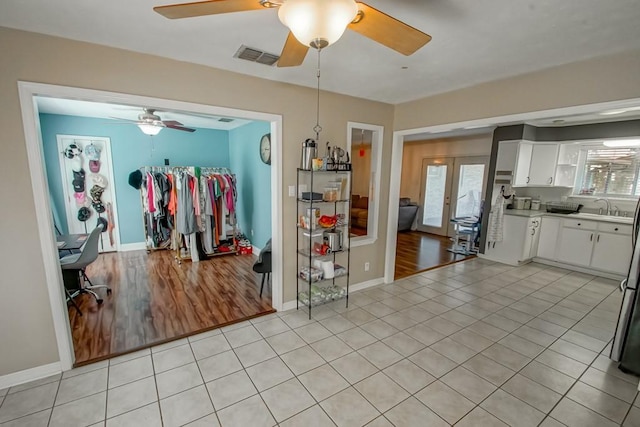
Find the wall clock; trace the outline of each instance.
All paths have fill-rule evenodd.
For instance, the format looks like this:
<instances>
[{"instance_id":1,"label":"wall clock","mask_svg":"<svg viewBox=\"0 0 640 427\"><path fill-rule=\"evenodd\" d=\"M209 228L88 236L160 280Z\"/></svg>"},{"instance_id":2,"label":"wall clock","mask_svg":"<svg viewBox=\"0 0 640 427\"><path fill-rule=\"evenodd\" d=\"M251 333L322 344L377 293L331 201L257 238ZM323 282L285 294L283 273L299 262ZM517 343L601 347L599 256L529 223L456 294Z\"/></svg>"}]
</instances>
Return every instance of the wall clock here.
<instances>
[{"instance_id":1,"label":"wall clock","mask_svg":"<svg viewBox=\"0 0 640 427\"><path fill-rule=\"evenodd\" d=\"M266 134L261 138L259 146L261 160L266 164L269 165L271 164L271 145L270 134Z\"/></svg>"}]
</instances>

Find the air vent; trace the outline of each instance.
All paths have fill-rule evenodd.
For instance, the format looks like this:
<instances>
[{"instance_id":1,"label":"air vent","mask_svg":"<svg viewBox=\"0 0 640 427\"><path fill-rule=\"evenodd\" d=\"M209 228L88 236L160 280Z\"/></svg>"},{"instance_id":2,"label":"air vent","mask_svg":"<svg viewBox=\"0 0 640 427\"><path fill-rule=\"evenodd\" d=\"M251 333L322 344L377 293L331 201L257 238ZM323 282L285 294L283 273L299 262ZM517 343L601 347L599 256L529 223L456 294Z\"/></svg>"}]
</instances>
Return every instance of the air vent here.
<instances>
[{"instance_id":1,"label":"air vent","mask_svg":"<svg viewBox=\"0 0 640 427\"><path fill-rule=\"evenodd\" d=\"M219 118L218 121L220 122L229 123L234 121L234 119L228 118Z\"/></svg>"},{"instance_id":2,"label":"air vent","mask_svg":"<svg viewBox=\"0 0 640 427\"><path fill-rule=\"evenodd\" d=\"M279 56L274 54L264 52L258 49L245 46L246 45L241 45L241 46L233 57L270 66L273 66L279 60Z\"/></svg>"}]
</instances>

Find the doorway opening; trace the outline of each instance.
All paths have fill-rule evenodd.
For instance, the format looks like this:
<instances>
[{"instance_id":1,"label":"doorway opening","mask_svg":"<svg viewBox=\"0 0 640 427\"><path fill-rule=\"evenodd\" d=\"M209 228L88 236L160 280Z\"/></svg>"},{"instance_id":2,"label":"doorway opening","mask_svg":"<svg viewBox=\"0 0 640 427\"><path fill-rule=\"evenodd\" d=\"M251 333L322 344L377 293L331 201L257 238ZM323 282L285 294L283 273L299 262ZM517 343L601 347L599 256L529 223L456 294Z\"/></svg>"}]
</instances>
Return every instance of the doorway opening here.
<instances>
[{"instance_id":1,"label":"doorway opening","mask_svg":"<svg viewBox=\"0 0 640 427\"><path fill-rule=\"evenodd\" d=\"M399 244L398 236L399 212L395 205L396 201L400 201L404 190L401 185L401 178L405 173L408 166L404 162L406 150L410 147L413 142L437 138L449 138L483 131L492 135L496 126L501 126L531 124L535 126L558 126L558 122L565 123L585 124L603 122L602 112L621 110L621 115L605 121L618 121L624 113L627 119L635 114L630 110L624 110L637 106L640 99L634 98L568 107L563 107L459 122L428 126L394 132L391 161L390 185L387 235L385 257L385 283L393 283L396 266L396 249ZM436 149L430 154L434 156L442 154ZM496 147L493 156L498 152Z\"/></svg>"},{"instance_id":2,"label":"doorway opening","mask_svg":"<svg viewBox=\"0 0 640 427\"><path fill-rule=\"evenodd\" d=\"M398 279L475 256L488 170L489 155L491 147L491 136L485 132L485 134L409 142L403 155L403 171L401 179L401 194L399 212L394 278Z\"/></svg>"},{"instance_id":3,"label":"doorway opening","mask_svg":"<svg viewBox=\"0 0 640 427\"><path fill-rule=\"evenodd\" d=\"M20 82L19 86L27 148L43 256L62 370L70 369L73 365L113 356L218 327L282 308L282 236L281 205L281 116L275 115L160 99L65 87ZM130 107L153 106L164 111L196 115L233 117L252 122L262 122L271 137L271 166L264 165L271 182L271 205L259 206L263 214L269 213L274 220L269 222L268 233L272 240L272 291L268 285L261 299L264 303L258 311L245 311L241 303L248 293L230 284L230 289L214 291L202 284L206 282L228 282L230 272L240 282L259 293L260 277L251 270L255 258L232 255L216 259L215 268L212 263L177 263L173 252L146 252L144 242L122 242L123 232L119 235L121 245L132 251L122 251L105 255L102 262L98 261L87 268L87 275L110 281L124 278L120 294L113 285L113 295L104 297L105 307L98 306L95 301L85 299L79 306L83 316L67 307L64 283L62 277L52 210L53 204L44 159L44 138L37 97L64 100L80 100L86 102L121 105ZM123 319L136 311L148 314L156 330L164 330L165 334L149 334L150 340L140 342L123 335L118 338L123 344L102 354L90 353L85 361L74 348L75 335L80 328L70 327L70 314L75 313L78 318L96 314L95 318L113 324L116 317ZM184 306L176 308L176 300L162 304L163 292L167 292L167 283L178 281L180 288L171 295L182 294L196 310L185 313ZM123 172L115 166L114 191L125 194L129 190L136 199L136 203L122 203L127 209L140 208L140 195L136 190L118 184ZM116 308L122 298L126 299L137 292L142 306L136 304L115 310L105 309L108 297ZM145 293L139 285L149 282L152 276L165 280L162 285L155 287L155 295L148 286ZM142 220L125 222L121 211L120 226L134 223L141 229ZM144 308L144 304L158 308L159 312L152 314ZM145 327L132 319L132 324L140 330ZM256 150L245 150L257 154L260 137L256 139ZM224 299L230 295L237 298L225 304ZM180 313L186 318L178 322L176 318ZM243 232L248 236L252 230L247 227ZM152 165L136 163L136 168ZM132 131L141 132L136 126L131 126ZM112 149L116 142L111 137ZM214 299L222 303L211 304ZM132 170L128 164L127 175ZM103 269L111 269L103 275Z\"/></svg>"}]
</instances>

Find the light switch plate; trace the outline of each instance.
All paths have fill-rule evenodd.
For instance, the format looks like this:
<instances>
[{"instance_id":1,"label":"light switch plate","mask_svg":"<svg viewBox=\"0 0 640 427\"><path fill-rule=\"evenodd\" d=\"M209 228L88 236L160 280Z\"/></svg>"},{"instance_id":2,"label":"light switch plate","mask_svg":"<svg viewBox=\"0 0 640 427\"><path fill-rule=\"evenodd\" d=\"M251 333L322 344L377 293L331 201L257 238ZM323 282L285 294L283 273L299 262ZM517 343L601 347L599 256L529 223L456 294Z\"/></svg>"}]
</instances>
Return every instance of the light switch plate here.
<instances>
[{"instance_id":1,"label":"light switch plate","mask_svg":"<svg viewBox=\"0 0 640 427\"><path fill-rule=\"evenodd\" d=\"M290 185L289 187L288 185L288 196L291 197L296 197L296 189L294 185Z\"/></svg>"}]
</instances>

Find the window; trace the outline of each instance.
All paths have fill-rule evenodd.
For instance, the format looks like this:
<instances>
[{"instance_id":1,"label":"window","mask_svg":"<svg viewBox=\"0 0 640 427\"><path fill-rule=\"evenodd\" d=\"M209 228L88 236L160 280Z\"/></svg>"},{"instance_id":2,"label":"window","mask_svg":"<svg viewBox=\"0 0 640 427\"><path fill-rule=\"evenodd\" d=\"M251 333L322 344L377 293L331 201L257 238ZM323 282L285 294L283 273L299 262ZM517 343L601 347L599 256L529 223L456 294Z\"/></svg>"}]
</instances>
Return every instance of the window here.
<instances>
[{"instance_id":1,"label":"window","mask_svg":"<svg viewBox=\"0 0 640 427\"><path fill-rule=\"evenodd\" d=\"M577 183L575 191L578 195L598 196L602 195L622 197L631 197L640 195L640 187L637 183L640 179L640 148L590 148L584 151L584 160L581 177Z\"/></svg>"}]
</instances>

